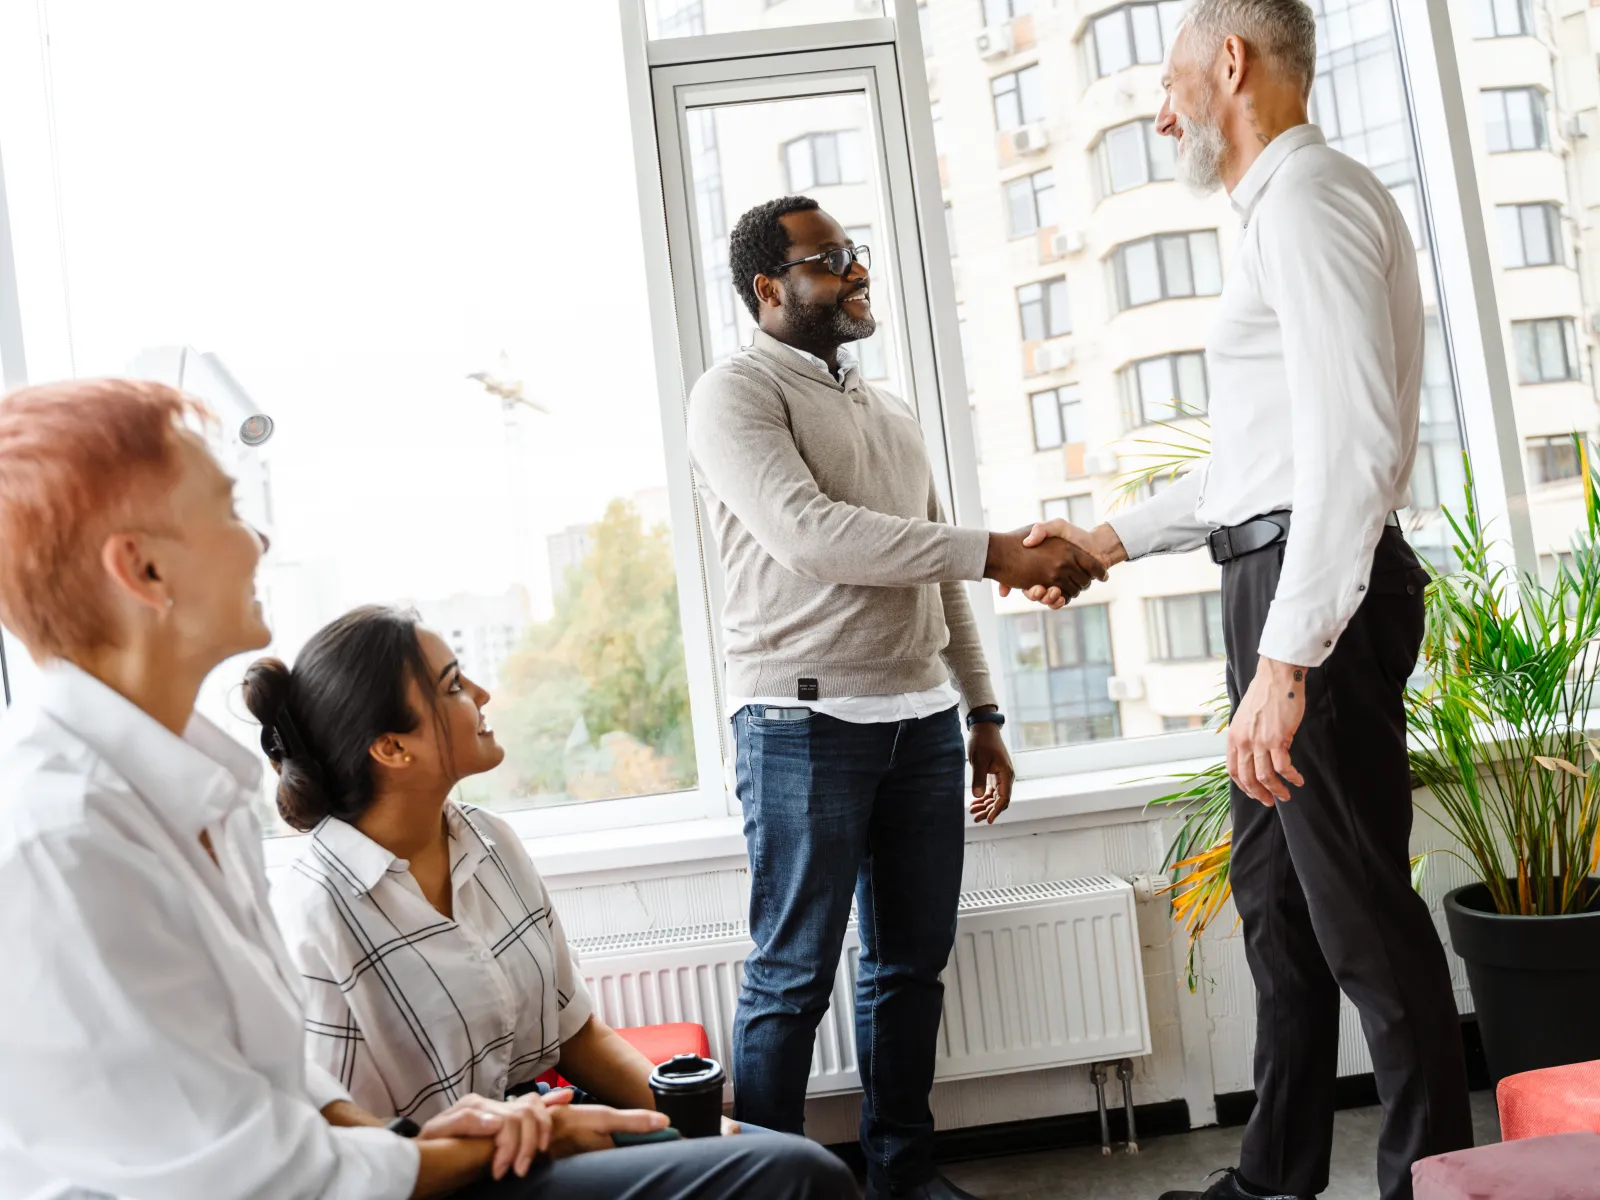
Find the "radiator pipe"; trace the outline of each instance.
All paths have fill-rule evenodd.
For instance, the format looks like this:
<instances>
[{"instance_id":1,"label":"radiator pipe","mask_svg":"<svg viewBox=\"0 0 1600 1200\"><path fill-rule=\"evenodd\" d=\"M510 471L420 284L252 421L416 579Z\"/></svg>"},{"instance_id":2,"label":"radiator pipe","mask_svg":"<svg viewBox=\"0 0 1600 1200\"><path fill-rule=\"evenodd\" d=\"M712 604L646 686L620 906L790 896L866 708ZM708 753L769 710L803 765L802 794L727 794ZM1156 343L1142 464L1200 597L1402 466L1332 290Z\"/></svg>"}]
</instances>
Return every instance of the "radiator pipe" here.
<instances>
[{"instance_id":1,"label":"radiator pipe","mask_svg":"<svg viewBox=\"0 0 1600 1200\"><path fill-rule=\"evenodd\" d=\"M1132 1091L1133 1067L1130 1059L1122 1059L1117 1066L1117 1075L1122 1084L1123 1096L1127 1126L1127 1153L1131 1155L1139 1154Z\"/></svg>"},{"instance_id":2,"label":"radiator pipe","mask_svg":"<svg viewBox=\"0 0 1600 1200\"><path fill-rule=\"evenodd\" d=\"M1101 1151L1103 1156L1109 1156L1113 1153L1112 1149L1106 1095L1106 1086L1108 1074L1104 1064L1096 1063L1091 1067L1090 1078L1096 1089L1101 1135Z\"/></svg>"}]
</instances>

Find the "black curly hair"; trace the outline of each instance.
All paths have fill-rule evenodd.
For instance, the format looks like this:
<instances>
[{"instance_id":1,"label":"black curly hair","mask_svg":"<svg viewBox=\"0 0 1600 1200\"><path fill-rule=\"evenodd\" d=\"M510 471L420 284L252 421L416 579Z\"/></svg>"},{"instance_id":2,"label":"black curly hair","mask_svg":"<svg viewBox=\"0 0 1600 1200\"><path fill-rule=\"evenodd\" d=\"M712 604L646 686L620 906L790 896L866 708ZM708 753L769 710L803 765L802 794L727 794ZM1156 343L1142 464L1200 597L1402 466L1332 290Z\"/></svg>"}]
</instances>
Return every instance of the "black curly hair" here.
<instances>
[{"instance_id":1,"label":"black curly hair","mask_svg":"<svg viewBox=\"0 0 1600 1200\"><path fill-rule=\"evenodd\" d=\"M786 261L791 244L788 234L780 222L782 218L792 213L817 210L821 206L813 199L802 196L786 196L757 205L743 214L734 226L729 239L730 272L736 290L753 317L759 321L759 302L754 289L754 278L758 275L771 275L782 262Z\"/></svg>"}]
</instances>

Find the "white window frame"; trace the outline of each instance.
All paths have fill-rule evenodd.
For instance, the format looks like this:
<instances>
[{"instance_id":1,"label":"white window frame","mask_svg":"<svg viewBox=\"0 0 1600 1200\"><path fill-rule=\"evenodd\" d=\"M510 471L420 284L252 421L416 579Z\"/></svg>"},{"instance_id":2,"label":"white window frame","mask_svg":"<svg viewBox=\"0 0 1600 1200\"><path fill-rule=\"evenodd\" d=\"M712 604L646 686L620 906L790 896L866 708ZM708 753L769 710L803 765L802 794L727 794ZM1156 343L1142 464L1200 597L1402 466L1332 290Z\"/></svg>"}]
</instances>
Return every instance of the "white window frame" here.
<instances>
[{"instance_id":1,"label":"white window frame","mask_svg":"<svg viewBox=\"0 0 1600 1200\"><path fill-rule=\"evenodd\" d=\"M958 523L980 527L983 519L955 295L915 0L891 0L894 17L650 41L640 0L619 0L646 264L644 283L652 313L652 347L658 371L683 633L697 748L700 789L687 795L604 801L511 813L513 823L528 837L724 816L720 830L737 809L722 776L727 730L722 718L714 615L720 607L720 585L705 568L683 419L685 363L703 352L681 338L673 308L680 295L692 307L692 295L674 291L662 190L669 166L658 150L657 107L651 72L657 68L768 56L778 70L797 53L825 53L831 70L856 50L915 67L898 72L899 95L879 94L888 154L909 165L913 204L885 235L896 239L908 305L914 285L927 302L922 331L931 335L931 352L905 347L912 380L940 491ZM1480 115L1476 96L1464 96L1447 0L1391 0L1425 200L1423 208L1439 274L1441 311L1462 427L1485 520L1511 536L1494 548L1498 561L1521 572L1537 570L1504 334L1496 303L1489 237L1472 156L1471 127ZM73 374L46 99L49 87L35 5L12 5L0 10L0 191L0 281L0 357L7 385ZM1223 740L1212 730L1017 752L1020 777L1062 780L1051 795L1081 792L1068 778L1116 768L1147 768L1215 755ZM975 615L991 665L1002 669L991 588L973 588ZM1013 819L1046 802L1038 788L1020 790ZM641 830L639 854L668 834ZM29 231L26 238L9 237L12 227Z\"/></svg>"}]
</instances>

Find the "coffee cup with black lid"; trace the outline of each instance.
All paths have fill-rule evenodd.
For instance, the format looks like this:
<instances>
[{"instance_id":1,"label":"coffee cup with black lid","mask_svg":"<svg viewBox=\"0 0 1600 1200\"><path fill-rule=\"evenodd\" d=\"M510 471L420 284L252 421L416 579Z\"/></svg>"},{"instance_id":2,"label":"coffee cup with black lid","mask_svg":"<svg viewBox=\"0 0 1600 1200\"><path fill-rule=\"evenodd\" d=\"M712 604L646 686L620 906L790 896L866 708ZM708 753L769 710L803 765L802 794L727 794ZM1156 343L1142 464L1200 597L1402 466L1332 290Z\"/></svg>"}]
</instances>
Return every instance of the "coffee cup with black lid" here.
<instances>
[{"instance_id":1,"label":"coffee cup with black lid","mask_svg":"<svg viewBox=\"0 0 1600 1200\"><path fill-rule=\"evenodd\" d=\"M659 1065L650 1076L649 1082L658 1110L668 1116L671 1126L686 1138L719 1136L721 1132L722 1102L725 1072L716 1061L693 1054L681 1054Z\"/></svg>"}]
</instances>

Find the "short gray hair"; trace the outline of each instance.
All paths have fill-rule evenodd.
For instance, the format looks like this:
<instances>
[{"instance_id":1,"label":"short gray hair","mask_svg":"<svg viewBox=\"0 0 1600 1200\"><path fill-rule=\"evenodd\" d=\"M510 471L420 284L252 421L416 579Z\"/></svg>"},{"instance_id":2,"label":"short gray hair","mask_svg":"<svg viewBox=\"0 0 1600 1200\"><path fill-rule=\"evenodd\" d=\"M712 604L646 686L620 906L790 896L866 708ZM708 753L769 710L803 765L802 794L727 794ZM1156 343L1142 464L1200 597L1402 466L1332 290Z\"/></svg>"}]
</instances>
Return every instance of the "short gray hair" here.
<instances>
[{"instance_id":1,"label":"short gray hair","mask_svg":"<svg viewBox=\"0 0 1600 1200\"><path fill-rule=\"evenodd\" d=\"M1316 19L1306 0L1195 0L1185 16L1185 25L1198 40L1195 57L1202 62L1210 62L1228 35L1237 35L1256 53L1275 62L1287 75L1300 80L1308 94L1315 76L1316 60Z\"/></svg>"}]
</instances>

